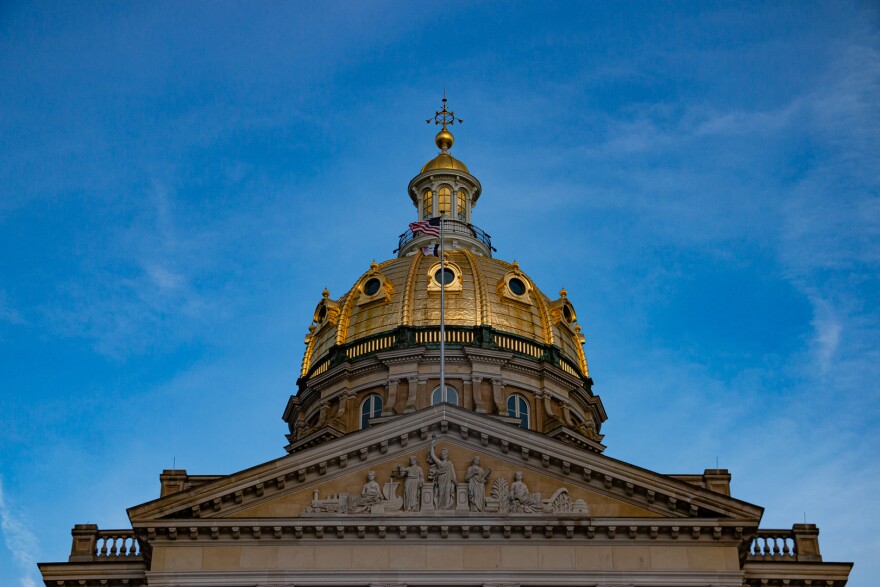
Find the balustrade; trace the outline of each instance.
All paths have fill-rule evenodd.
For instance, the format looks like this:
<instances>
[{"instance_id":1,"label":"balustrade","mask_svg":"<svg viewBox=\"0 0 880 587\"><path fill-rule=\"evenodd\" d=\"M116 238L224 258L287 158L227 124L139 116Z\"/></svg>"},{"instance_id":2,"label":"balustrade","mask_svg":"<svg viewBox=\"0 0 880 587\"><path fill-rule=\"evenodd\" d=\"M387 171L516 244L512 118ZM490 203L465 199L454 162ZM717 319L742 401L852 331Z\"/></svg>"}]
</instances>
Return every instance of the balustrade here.
<instances>
[{"instance_id":1,"label":"balustrade","mask_svg":"<svg viewBox=\"0 0 880 587\"><path fill-rule=\"evenodd\" d=\"M139 544L132 530L107 530L98 532L96 540L96 557L136 557L140 556Z\"/></svg>"},{"instance_id":2,"label":"balustrade","mask_svg":"<svg viewBox=\"0 0 880 587\"><path fill-rule=\"evenodd\" d=\"M142 560L139 543L133 530L99 530L97 526L92 524L75 525L72 532L73 540L70 558L70 562L97 562L119 560Z\"/></svg>"},{"instance_id":3,"label":"balustrade","mask_svg":"<svg viewBox=\"0 0 880 587\"><path fill-rule=\"evenodd\" d=\"M787 559L796 560L797 555L794 537L794 532L791 530L759 530L753 539L749 551L749 558L753 560L783 560Z\"/></svg>"},{"instance_id":4,"label":"balustrade","mask_svg":"<svg viewBox=\"0 0 880 587\"><path fill-rule=\"evenodd\" d=\"M440 330L438 326L422 327L409 327L405 326L359 339L350 343L333 347L324 355L315 359L310 370L305 379L323 374L331 368L346 361L358 359L386 350L397 350L424 345L432 348L440 344ZM584 377L572 359L566 358L558 348L552 345L542 344L518 335L483 327L447 326L445 330L445 343L451 347L470 346L493 349L503 349L539 361L545 361L558 366L571 376Z\"/></svg>"},{"instance_id":5,"label":"balustrade","mask_svg":"<svg viewBox=\"0 0 880 587\"><path fill-rule=\"evenodd\" d=\"M791 562L821 562L822 558L818 541L818 528L813 524L794 524L791 530L758 530L749 547L748 556L749 560L755 560Z\"/></svg>"}]
</instances>

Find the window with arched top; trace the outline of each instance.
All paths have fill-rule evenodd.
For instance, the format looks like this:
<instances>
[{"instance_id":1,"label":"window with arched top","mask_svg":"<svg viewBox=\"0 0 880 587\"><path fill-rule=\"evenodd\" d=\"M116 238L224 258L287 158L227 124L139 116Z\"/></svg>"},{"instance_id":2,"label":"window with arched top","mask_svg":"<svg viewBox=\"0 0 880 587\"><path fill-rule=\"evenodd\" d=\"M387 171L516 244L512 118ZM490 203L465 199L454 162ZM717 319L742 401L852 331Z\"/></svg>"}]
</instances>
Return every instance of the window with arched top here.
<instances>
[{"instance_id":1,"label":"window with arched top","mask_svg":"<svg viewBox=\"0 0 880 587\"><path fill-rule=\"evenodd\" d=\"M432 190L428 189L423 192L423 197L422 218L428 218L433 217L433 205L434 199Z\"/></svg>"},{"instance_id":2,"label":"window with arched top","mask_svg":"<svg viewBox=\"0 0 880 587\"><path fill-rule=\"evenodd\" d=\"M443 185L438 189L438 212L445 212L448 216L452 214L452 190L449 186Z\"/></svg>"},{"instance_id":3,"label":"window with arched top","mask_svg":"<svg viewBox=\"0 0 880 587\"><path fill-rule=\"evenodd\" d=\"M507 401L508 416L519 418L520 422L519 427L525 429L529 429L530 425L529 416L529 405L525 398L518 394L511 394Z\"/></svg>"},{"instance_id":4,"label":"window with arched top","mask_svg":"<svg viewBox=\"0 0 880 587\"><path fill-rule=\"evenodd\" d=\"M461 221L466 221L466 207L467 195L464 190L459 190L457 194L456 218Z\"/></svg>"},{"instance_id":5,"label":"window with arched top","mask_svg":"<svg viewBox=\"0 0 880 587\"><path fill-rule=\"evenodd\" d=\"M383 407L383 404L381 396L377 394L371 394L365 398L361 406L361 413L360 428L365 429L370 427L369 419L381 416Z\"/></svg>"},{"instance_id":6,"label":"window with arched top","mask_svg":"<svg viewBox=\"0 0 880 587\"><path fill-rule=\"evenodd\" d=\"M445 391L438 386L432 393L431 400L431 404L433 405L441 403L448 403L458 405L458 394L454 387L448 386L445 386Z\"/></svg>"}]
</instances>

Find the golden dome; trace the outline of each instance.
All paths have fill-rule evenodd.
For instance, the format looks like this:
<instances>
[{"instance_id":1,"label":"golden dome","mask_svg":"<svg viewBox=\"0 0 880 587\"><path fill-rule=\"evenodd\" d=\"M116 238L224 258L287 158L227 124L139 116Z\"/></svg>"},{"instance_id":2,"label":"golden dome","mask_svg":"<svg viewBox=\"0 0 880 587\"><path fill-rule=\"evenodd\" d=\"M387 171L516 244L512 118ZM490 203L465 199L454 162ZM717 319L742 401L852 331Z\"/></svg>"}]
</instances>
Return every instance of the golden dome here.
<instances>
[{"instance_id":1,"label":"golden dome","mask_svg":"<svg viewBox=\"0 0 880 587\"><path fill-rule=\"evenodd\" d=\"M460 249L446 252L446 265L455 275L445 290L445 319L447 327L490 327L495 333L509 333L508 341L518 341L519 347L507 346L502 342L499 347L516 352L525 352L539 359L550 344L585 376L589 376L583 349L583 336L576 328L576 316L567 298L552 300L539 290L517 264L478 255ZM418 254L386 261L372 266L340 300L328 300L339 309L338 315L317 324L318 328L309 339L301 371L305 375L325 358L333 346L350 344L406 326L415 327L436 327L439 323L439 284L434 278L440 269L439 258Z\"/></svg>"},{"instance_id":2,"label":"golden dome","mask_svg":"<svg viewBox=\"0 0 880 587\"><path fill-rule=\"evenodd\" d=\"M456 159L447 153L441 153L423 166L420 173L428 171L443 169L450 169L470 173L466 165L462 162Z\"/></svg>"}]
</instances>

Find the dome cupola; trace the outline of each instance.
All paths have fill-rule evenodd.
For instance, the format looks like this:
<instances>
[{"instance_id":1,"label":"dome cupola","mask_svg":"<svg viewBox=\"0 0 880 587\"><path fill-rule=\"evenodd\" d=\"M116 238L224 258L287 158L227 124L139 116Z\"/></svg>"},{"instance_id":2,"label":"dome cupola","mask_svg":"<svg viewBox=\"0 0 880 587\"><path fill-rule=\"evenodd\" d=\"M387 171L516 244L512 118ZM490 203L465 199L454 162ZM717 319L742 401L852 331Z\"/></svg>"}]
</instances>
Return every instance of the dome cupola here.
<instances>
[{"instance_id":1,"label":"dome cupola","mask_svg":"<svg viewBox=\"0 0 880 587\"><path fill-rule=\"evenodd\" d=\"M439 404L450 404L596 452L604 450L600 428L606 417L600 398L594 394L583 346L584 336L573 305L564 288L554 300L543 292L517 264L494 258L489 235L471 223L471 211L481 193L481 185L464 164L448 154L455 140L448 127L461 122L447 107L445 96L442 107L431 120L442 127L434 139L440 151L409 183L408 192L417 211L416 222L400 238L396 258L372 264L338 299L323 290L306 337L297 395L291 397L283 417L290 429L288 451L293 452Z\"/></svg>"},{"instance_id":2,"label":"dome cupola","mask_svg":"<svg viewBox=\"0 0 880 587\"><path fill-rule=\"evenodd\" d=\"M447 250L466 249L478 255L492 257L491 237L481 229L472 224L472 211L483 189L478 179L471 174L467 166L448 152L456 140L448 127L464 122L447 108L447 101L444 94L441 110L426 120L442 127L435 137L435 144L441 151L423 166L419 174L409 182L408 192L417 212L417 221L441 216L445 218L444 246ZM401 257L417 253L422 247L432 242L431 237L421 236L408 232L401 235L397 253Z\"/></svg>"}]
</instances>

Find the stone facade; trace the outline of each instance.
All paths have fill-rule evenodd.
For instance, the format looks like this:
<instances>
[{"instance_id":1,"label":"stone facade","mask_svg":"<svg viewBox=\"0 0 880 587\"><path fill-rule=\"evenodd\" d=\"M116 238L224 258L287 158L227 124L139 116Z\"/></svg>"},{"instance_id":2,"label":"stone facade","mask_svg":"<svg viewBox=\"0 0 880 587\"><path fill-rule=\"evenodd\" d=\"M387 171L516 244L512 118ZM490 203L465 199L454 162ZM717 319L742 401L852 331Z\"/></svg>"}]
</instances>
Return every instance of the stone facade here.
<instances>
[{"instance_id":1,"label":"stone facade","mask_svg":"<svg viewBox=\"0 0 880 587\"><path fill-rule=\"evenodd\" d=\"M346 294L334 300L325 289L310 326L296 395L290 398L282 416L289 428L285 456L230 475L191 475L182 469L163 471L159 499L129 508L130 530L100 530L94 525L76 525L68 562L39 564L46 586L276 587L313 586L528 586L593 585L742 587L771 585L840 587L846 583L852 563L823 562L815 526L800 523L786 530L760 530L763 508L731 497L729 471L711 469L695 475L662 475L605 456L601 427L607 416L600 398L593 393L577 317L564 289L555 300L543 294L517 264L493 259L489 236L469 223L481 186L464 165L447 154L453 139L445 124L436 141L442 151L411 181L409 191L420 220L446 196L459 207L445 245L449 271L444 334L445 389L440 389L439 261L420 252L426 234L402 235L399 258L371 265ZM437 121L451 121L444 104Z\"/></svg>"}]
</instances>

